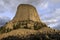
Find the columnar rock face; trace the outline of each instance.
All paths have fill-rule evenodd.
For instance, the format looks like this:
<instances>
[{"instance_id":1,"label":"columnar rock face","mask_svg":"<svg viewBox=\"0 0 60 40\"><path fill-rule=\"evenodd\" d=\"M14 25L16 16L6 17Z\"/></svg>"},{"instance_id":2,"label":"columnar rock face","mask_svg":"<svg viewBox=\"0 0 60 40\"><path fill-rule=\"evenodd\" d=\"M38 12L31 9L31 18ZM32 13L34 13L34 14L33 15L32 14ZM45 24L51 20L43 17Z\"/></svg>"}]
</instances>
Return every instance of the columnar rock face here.
<instances>
[{"instance_id":1,"label":"columnar rock face","mask_svg":"<svg viewBox=\"0 0 60 40\"><path fill-rule=\"evenodd\" d=\"M40 22L40 19L37 12L35 7L31 5L26 4L22 4L18 6L16 14L13 20L14 21L18 21L31 20L36 22Z\"/></svg>"},{"instance_id":2,"label":"columnar rock face","mask_svg":"<svg viewBox=\"0 0 60 40\"><path fill-rule=\"evenodd\" d=\"M0 28L0 40L13 40L11 39L16 40L60 40L60 31L58 30L52 29L48 27L47 26L46 24L42 23L40 19L39 18L38 14L35 8L36 7L34 7L31 5L26 4L22 4L18 6L16 14L14 18L12 18L14 19L7 23L6 24L5 26ZM33 30L32 31L32 29L33 29Z\"/></svg>"},{"instance_id":3,"label":"columnar rock face","mask_svg":"<svg viewBox=\"0 0 60 40\"><path fill-rule=\"evenodd\" d=\"M37 28L37 29L43 26L47 26L46 25L42 23L39 17L35 7L31 5L26 4L22 4L18 6L16 14L14 18L13 17L13 21L12 19L6 26L8 26L5 28L9 28L13 29L13 26L16 26L17 27L16 25L18 25L18 27L24 28L27 28L32 29Z\"/></svg>"}]
</instances>

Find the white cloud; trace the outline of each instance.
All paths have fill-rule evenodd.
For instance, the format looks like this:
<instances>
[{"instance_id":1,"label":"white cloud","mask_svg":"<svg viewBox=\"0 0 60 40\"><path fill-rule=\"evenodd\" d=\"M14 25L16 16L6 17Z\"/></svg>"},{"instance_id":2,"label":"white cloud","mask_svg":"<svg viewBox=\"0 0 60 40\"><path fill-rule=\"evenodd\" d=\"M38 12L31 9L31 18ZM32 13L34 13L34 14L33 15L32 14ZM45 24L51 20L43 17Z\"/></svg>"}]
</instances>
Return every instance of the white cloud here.
<instances>
[{"instance_id":1,"label":"white cloud","mask_svg":"<svg viewBox=\"0 0 60 40\"><path fill-rule=\"evenodd\" d=\"M44 3L42 3L40 4L40 8L45 9L49 8L48 7L48 2Z\"/></svg>"},{"instance_id":2,"label":"white cloud","mask_svg":"<svg viewBox=\"0 0 60 40\"><path fill-rule=\"evenodd\" d=\"M54 23L58 21L55 19L49 19L51 20L46 20L43 22L50 22Z\"/></svg>"},{"instance_id":3,"label":"white cloud","mask_svg":"<svg viewBox=\"0 0 60 40\"><path fill-rule=\"evenodd\" d=\"M60 14L60 8L56 9L55 13L56 13Z\"/></svg>"},{"instance_id":4,"label":"white cloud","mask_svg":"<svg viewBox=\"0 0 60 40\"><path fill-rule=\"evenodd\" d=\"M48 15L52 17L47 17L50 19L45 18L47 19L44 19L44 21L47 25L48 23L48 27L49 26L52 28L57 27L55 29L59 28L59 26L58 26L60 23L60 8L58 9L57 9L50 14L52 15Z\"/></svg>"},{"instance_id":5,"label":"white cloud","mask_svg":"<svg viewBox=\"0 0 60 40\"><path fill-rule=\"evenodd\" d=\"M53 3L60 3L60 0L48 0L51 1Z\"/></svg>"}]
</instances>

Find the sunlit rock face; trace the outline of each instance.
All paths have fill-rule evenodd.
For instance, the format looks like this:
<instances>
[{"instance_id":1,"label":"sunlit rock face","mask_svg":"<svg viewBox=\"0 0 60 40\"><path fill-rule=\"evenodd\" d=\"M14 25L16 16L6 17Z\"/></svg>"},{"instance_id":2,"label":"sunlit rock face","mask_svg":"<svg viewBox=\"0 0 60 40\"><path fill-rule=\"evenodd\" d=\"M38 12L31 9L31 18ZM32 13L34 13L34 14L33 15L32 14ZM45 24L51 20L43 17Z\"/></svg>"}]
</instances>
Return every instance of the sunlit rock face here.
<instances>
[{"instance_id":1,"label":"sunlit rock face","mask_svg":"<svg viewBox=\"0 0 60 40\"><path fill-rule=\"evenodd\" d=\"M40 20L37 12L35 7L31 5L26 4L22 4L18 6L16 14L13 20L14 21L18 21L31 20L36 22L40 22Z\"/></svg>"},{"instance_id":2,"label":"sunlit rock face","mask_svg":"<svg viewBox=\"0 0 60 40\"><path fill-rule=\"evenodd\" d=\"M41 20L40 20L37 12L35 8L36 7L34 7L31 5L26 4L22 4L18 6L16 14L14 18L12 19L14 20L12 20L7 23L6 24L5 26L0 28L0 34L1 32L0 37L0 39L3 40L13 40L11 39L16 40L59 40L60 38L59 34L60 36L60 31L58 30L53 29L49 28L46 24L41 22Z\"/></svg>"},{"instance_id":3,"label":"sunlit rock face","mask_svg":"<svg viewBox=\"0 0 60 40\"><path fill-rule=\"evenodd\" d=\"M36 29L41 29L39 28L47 26L43 23L41 21L37 12L36 8L34 6L27 4L20 4L17 8L16 14L14 18L13 17L13 21L12 19L8 24L7 22L6 28L9 28L14 29L12 28L16 26L17 28L17 26L21 28Z\"/></svg>"}]
</instances>

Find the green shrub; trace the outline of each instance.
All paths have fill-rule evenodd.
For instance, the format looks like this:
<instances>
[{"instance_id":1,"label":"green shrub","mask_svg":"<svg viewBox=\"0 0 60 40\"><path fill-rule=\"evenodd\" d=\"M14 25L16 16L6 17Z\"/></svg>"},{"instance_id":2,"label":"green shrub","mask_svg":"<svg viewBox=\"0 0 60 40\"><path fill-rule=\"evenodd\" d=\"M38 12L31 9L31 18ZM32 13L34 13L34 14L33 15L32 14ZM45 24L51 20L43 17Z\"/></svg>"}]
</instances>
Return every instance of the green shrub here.
<instances>
[{"instance_id":1,"label":"green shrub","mask_svg":"<svg viewBox=\"0 0 60 40\"><path fill-rule=\"evenodd\" d=\"M9 32L12 30L8 28L7 29L4 27L0 27L0 33L4 33Z\"/></svg>"},{"instance_id":2,"label":"green shrub","mask_svg":"<svg viewBox=\"0 0 60 40\"><path fill-rule=\"evenodd\" d=\"M5 31L6 33L11 31L12 29L7 28Z\"/></svg>"},{"instance_id":3,"label":"green shrub","mask_svg":"<svg viewBox=\"0 0 60 40\"><path fill-rule=\"evenodd\" d=\"M42 27L39 23L35 23L34 26L34 30L37 30L41 28Z\"/></svg>"},{"instance_id":4,"label":"green shrub","mask_svg":"<svg viewBox=\"0 0 60 40\"><path fill-rule=\"evenodd\" d=\"M13 25L13 29L17 29L21 27L20 26L19 22Z\"/></svg>"}]
</instances>

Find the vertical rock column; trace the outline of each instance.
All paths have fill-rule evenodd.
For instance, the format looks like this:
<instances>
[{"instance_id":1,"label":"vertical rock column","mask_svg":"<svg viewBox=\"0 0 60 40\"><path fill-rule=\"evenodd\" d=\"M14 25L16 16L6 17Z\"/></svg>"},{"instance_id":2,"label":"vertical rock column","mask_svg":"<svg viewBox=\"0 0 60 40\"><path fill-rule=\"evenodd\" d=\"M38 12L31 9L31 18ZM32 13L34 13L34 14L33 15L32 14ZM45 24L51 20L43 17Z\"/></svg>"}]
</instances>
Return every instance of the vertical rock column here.
<instances>
[{"instance_id":1,"label":"vertical rock column","mask_svg":"<svg viewBox=\"0 0 60 40\"><path fill-rule=\"evenodd\" d=\"M13 17L13 21L18 21L31 20L36 22L40 22L40 19L37 12L35 7L31 5L26 4L22 4L18 6L16 14L14 18Z\"/></svg>"},{"instance_id":2,"label":"vertical rock column","mask_svg":"<svg viewBox=\"0 0 60 40\"><path fill-rule=\"evenodd\" d=\"M41 23L41 21L38 15L36 8L34 6L27 4L21 4L17 7L17 11L15 17L12 19L14 20L12 20L7 24L7 28L12 28L13 30L12 26L13 28L13 25L17 23L18 21L18 23L22 22L21 26L23 23L24 25L21 27L25 26L25 25L23 21L26 21L27 23L27 25L30 29L30 26L32 30L33 29L35 24L35 22L37 22ZM13 24L8 24L11 23ZM19 24L18 26L20 26ZM10 25L10 26L9 27L9 25Z\"/></svg>"}]
</instances>

